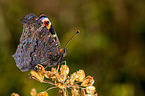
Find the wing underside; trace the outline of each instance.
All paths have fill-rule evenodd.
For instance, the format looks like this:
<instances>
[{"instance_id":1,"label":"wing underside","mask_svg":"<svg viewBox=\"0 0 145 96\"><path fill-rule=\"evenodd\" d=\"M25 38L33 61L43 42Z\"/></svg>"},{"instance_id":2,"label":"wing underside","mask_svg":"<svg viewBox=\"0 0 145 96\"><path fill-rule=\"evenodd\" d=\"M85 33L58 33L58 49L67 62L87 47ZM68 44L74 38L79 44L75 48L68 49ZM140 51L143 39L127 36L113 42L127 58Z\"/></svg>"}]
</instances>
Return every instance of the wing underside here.
<instances>
[{"instance_id":1,"label":"wing underside","mask_svg":"<svg viewBox=\"0 0 145 96\"><path fill-rule=\"evenodd\" d=\"M40 64L48 66L54 66L56 65L59 58L60 58L59 47L59 46L55 40L51 33L41 21L42 20L39 20L37 16L31 13L29 14L27 14L21 21L23 25L23 31L20 40L20 44L19 44L15 54L13 56L16 62L17 67L22 71L26 71L30 69L32 69L37 65L35 64Z\"/></svg>"}]
</instances>

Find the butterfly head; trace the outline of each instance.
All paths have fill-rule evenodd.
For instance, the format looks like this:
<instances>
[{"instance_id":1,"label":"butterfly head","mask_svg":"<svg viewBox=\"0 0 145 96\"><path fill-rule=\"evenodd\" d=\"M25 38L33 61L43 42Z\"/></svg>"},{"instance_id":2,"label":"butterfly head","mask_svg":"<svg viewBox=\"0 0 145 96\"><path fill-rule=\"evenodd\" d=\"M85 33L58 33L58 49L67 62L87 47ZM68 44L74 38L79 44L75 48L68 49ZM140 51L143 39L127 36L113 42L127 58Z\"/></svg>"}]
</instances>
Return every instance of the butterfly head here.
<instances>
[{"instance_id":1,"label":"butterfly head","mask_svg":"<svg viewBox=\"0 0 145 96\"><path fill-rule=\"evenodd\" d=\"M47 16L45 14L41 14L40 13L39 18L45 25L49 30L51 27L51 23Z\"/></svg>"},{"instance_id":2,"label":"butterfly head","mask_svg":"<svg viewBox=\"0 0 145 96\"><path fill-rule=\"evenodd\" d=\"M59 50L63 57L65 57L68 51L68 47L67 49L63 48L62 48Z\"/></svg>"}]
</instances>

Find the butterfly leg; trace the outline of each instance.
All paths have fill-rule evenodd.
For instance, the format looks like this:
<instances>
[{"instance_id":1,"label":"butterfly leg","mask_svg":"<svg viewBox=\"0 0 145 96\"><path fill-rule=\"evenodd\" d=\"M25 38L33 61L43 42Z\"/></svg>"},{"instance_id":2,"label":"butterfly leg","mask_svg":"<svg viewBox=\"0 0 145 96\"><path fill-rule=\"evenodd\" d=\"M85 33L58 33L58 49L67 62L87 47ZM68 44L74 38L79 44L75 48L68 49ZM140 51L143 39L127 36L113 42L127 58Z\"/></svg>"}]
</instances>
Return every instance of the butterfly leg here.
<instances>
[{"instance_id":1,"label":"butterfly leg","mask_svg":"<svg viewBox=\"0 0 145 96\"><path fill-rule=\"evenodd\" d=\"M59 63L57 67L57 72L58 72L60 65Z\"/></svg>"}]
</instances>

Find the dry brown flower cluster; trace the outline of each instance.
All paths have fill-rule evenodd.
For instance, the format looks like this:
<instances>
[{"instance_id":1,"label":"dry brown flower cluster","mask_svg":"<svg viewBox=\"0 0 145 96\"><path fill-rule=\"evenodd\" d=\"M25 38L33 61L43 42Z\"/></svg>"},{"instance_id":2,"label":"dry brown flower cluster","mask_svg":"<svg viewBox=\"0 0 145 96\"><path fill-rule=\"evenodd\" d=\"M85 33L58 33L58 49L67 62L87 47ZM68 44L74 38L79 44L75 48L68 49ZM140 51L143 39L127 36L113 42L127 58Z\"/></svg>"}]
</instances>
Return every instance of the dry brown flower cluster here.
<instances>
[{"instance_id":1,"label":"dry brown flower cluster","mask_svg":"<svg viewBox=\"0 0 145 96\"><path fill-rule=\"evenodd\" d=\"M31 71L30 73L32 78L40 82L44 83L48 83L52 85L54 85L54 87L51 87L44 91L39 93L37 93L35 88L32 89L30 93L31 95L32 96L48 96L48 95L47 91L54 88L59 88L59 92L60 96L70 96L68 95L77 96L97 96L96 90L94 86L93 85L95 81L94 82L93 76L92 78L89 74L89 76L85 76L85 74L84 70L80 70L76 72L75 72L69 76L68 77L69 72L69 68L66 64L66 62L65 61L65 65L58 65L58 68L54 68L52 67L50 71L45 70L45 69L41 64L37 64L36 69L37 69L36 71L32 70ZM18 94L14 93L12 93L11 96L19 96ZM71 94L67 91L70 90L71 90Z\"/></svg>"}]
</instances>

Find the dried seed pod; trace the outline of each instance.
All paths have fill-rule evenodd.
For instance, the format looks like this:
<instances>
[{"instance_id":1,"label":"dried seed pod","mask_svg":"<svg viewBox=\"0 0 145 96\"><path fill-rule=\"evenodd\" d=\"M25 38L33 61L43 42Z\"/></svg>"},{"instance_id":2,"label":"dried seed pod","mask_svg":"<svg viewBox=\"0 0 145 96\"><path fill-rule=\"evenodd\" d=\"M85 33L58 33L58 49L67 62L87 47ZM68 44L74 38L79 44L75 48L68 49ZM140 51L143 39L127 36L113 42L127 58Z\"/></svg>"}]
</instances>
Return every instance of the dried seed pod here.
<instances>
[{"instance_id":1,"label":"dried seed pod","mask_svg":"<svg viewBox=\"0 0 145 96\"><path fill-rule=\"evenodd\" d=\"M95 92L95 87L93 86L89 86L86 88L86 92L90 94L94 94Z\"/></svg>"},{"instance_id":2,"label":"dried seed pod","mask_svg":"<svg viewBox=\"0 0 145 96\"><path fill-rule=\"evenodd\" d=\"M81 70L77 71L77 73L75 79L76 81L83 82L85 78L85 74L84 70Z\"/></svg>"},{"instance_id":3,"label":"dried seed pod","mask_svg":"<svg viewBox=\"0 0 145 96\"><path fill-rule=\"evenodd\" d=\"M38 96L48 96L48 93L46 92L41 92L36 95Z\"/></svg>"},{"instance_id":4,"label":"dried seed pod","mask_svg":"<svg viewBox=\"0 0 145 96\"><path fill-rule=\"evenodd\" d=\"M66 65L61 65L60 72L62 75L68 75L69 71L69 67Z\"/></svg>"},{"instance_id":5,"label":"dried seed pod","mask_svg":"<svg viewBox=\"0 0 145 96\"><path fill-rule=\"evenodd\" d=\"M44 74L43 76L42 74L37 72L33 70L31 70L30 74L31 72L31 77L34 79L39 80L37 81L43 82L44 78Z\"/></svg>"},{"instance_id":6,"label":"dried seed pod","mask_svg":"<svg viewBox=\"0 0 145 96\"><path fill-rule=\"evenodd\" d=\"M20 95L16 93L12 93L11 96L20 96Z\"/></svg>"},{"instance_id":7,"label":"dried seed pod","mask_svg":"<svg viewBox=\"0 0 145 96\"><path fill-rule=\"evenodd\" d=\"M93 85L95 81L94 81L93 77L89 76L88 75L82 83L81 86L89 86Z\"/></svg>"},{"instance_id":8,"label":"dried seed pod","mask_svg":"<svg viewBox=\"0 0 145 96\"><path fill-rule=\"evenodd\" d=\"M32 88L30 92L30 95L32 96L36 96L37 92L35 88Z\"/></svg>"}]
</instances>

